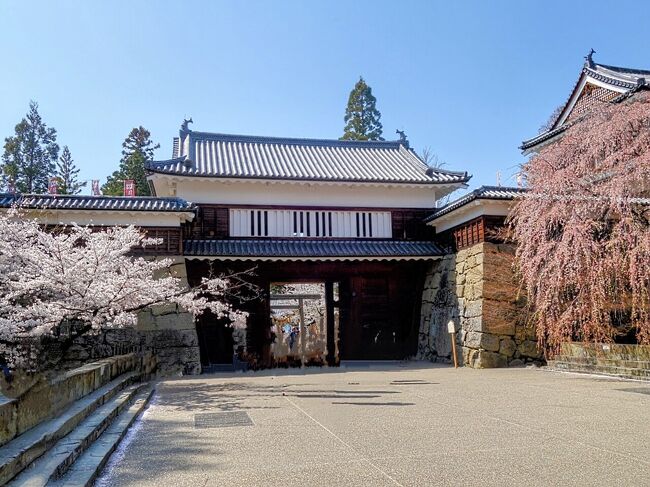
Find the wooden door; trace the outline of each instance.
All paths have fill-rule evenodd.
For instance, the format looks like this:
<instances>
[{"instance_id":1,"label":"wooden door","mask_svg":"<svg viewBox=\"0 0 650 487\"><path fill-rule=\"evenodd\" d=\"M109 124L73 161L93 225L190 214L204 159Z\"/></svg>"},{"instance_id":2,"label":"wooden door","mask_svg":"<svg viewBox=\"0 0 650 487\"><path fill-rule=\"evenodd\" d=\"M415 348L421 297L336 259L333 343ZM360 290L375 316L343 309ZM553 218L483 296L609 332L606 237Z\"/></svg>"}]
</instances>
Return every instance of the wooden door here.
<instances>
[{"instance_id":1,"label":"wooden door","mask_svg":"<svg viewBox=\"0 0 650 487\"><path fill-rule=\"evenodd\" d=\"M200 350L201 362L203 366L218 364L232 364L233 360L233 345L232 328L226 324L226 320L217 318L209 312L206 312L198 318L196 326Z\"/></svg>"},{"instance_id":2,"label":"wooden door","mask_svg":"<svg viewBox=\"0 0 650 487\"><path fill-rule=\"evenodd\" d=\"M349 304L349 312L344 335L345 343L342 348L345 360L392 360L402 358L403 352L401 330L400 324L395 315L395 299L391 300L391 288L392 283L390 277L352 277L351 282L351 290Z\"/></svg>"}]
</instances>

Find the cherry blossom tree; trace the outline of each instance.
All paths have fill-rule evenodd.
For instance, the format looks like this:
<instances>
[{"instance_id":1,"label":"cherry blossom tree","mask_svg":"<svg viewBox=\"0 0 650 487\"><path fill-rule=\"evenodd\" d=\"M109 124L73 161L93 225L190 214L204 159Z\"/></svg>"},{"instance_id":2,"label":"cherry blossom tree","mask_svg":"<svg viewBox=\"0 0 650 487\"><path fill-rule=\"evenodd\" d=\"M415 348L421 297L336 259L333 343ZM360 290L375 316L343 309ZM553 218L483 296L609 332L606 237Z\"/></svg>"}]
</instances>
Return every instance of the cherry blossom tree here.
<instances>
[{"instance_id":1,"label":"cherry blossom tree","mask_svg":"<svg viewBox=\"0 0 650 487\"><path fill-rule=\"evenodd\" d=\"M223 298L227 297L239 287L248 285L238 276L204 278L198 286L190 288L180 278L173 276L171 259L155 259L138 256L134 249L158 243L157 239L148 239L134 227L113 227L99 231L75 225L57 231L45 230L34 220L27 219L16 210L0 215L0 356L10 366L33 367L39 360L39 342L45 337L61 337L71 340L85 333L98 333L104 330L135 325L137 321L137 312L150 306L174 302L195 316L207 309L219 317L229 317L235 327L245 327L245 314L235 311Z\"/></svg>"},{"instance_id":2,"label":"cherry blossom tree","mask_svg":"<svg viewBox=\"0 0 650 487\"><path fill-rule=\"evenodd\" d=\"M546 147L524 165L523 170L530 191L515 206L511 219L511 228L517 244L516 262L532 311L539 341L551 353L556 352L562 342L576 340L611 343L619 334L633 334L640 344L650 342L650 95L640 92L617 104L602 104L586 117L567 129L560 140Z\"/></svg>"}]
</instances>

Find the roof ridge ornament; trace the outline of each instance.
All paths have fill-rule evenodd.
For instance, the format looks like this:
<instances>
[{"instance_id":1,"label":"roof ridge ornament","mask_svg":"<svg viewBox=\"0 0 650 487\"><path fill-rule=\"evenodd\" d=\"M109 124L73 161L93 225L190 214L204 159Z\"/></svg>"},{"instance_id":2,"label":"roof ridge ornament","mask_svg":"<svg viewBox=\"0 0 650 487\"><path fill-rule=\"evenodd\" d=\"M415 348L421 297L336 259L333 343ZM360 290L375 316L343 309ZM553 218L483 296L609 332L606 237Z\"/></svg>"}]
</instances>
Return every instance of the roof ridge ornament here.
<instances>
[{"instance_id":1,"label":"roof ridge ornament","mask_svg":"<svg viewBox=\"0 0 650 487\"><path fill-rule=\"evenodd\" d=\"M590 51L586 57L585 55L585 66L593 69L595 66L595 64L593 60L593 55L597 52L592 48L591 47Z\"/></svg>"},{"instance_id":2,"label":"roof ridge ornament","mask_svg":"<svg viewBox=\"0 0 650 487\"><path fill-rule=\"evenodd\" d=\"M188 127L189 124L194 122L193 121L191 117L189 119L185 119L184 117L183 123L181 125L181 131L184 132L188 132L190 131Z\"/></svg>"},{"instance_id":3,"label":"roof ridge ornament","mask_svg":"<svg viewBox=\"0 0 650 487\"><path fill-rule=\"evenodd\" d=\"M405 133L406 132L402 130L396 129L396 133L400 136L399 142L407 148L411 148L409 142Z\"/></svg>"}]
</instances>

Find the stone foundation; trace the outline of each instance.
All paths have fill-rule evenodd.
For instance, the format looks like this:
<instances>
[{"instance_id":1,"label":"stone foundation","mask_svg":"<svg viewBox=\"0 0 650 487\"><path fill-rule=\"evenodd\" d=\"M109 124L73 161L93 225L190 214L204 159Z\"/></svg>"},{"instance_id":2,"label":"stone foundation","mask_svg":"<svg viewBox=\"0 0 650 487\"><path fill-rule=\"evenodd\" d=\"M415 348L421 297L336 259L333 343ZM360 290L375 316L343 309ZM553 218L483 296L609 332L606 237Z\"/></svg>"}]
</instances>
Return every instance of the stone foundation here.
<instances>
[{"instance_id":1,"label":"stone foundation","mask_svg":"<svg viewBox=\"0 0 650 487\"><path fill-rule=\"evenodd\" d=\"M459 362L475 368L488 368L523 365L530 362L541 363L541 354L537 347L534 330L526 325L524 303L517 298L518 288L512 269L514 246L510 244L498 244L483 242L457 252L433 263L426 278L423 294L418 350L418 358L440 362L451 362L451 341L446 325L451 319L461 326L456 336Z\"/></svg>"}]
</instances>

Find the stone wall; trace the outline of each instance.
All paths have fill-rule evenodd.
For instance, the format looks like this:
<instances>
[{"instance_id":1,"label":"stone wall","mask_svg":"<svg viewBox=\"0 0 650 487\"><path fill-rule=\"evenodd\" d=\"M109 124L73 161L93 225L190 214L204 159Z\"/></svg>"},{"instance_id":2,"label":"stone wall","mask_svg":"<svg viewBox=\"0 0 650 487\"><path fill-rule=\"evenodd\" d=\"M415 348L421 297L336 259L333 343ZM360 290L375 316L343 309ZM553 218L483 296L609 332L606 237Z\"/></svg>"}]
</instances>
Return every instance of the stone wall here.
<instances>
[{"instance_id":1,"label":"stone wall","mask_svg":"<svg viewBox=\"0 0 650 487\"><path fill-rule=\"evenodd\" d=\"M531 362L540 363L541 355L537 348L534 330L526 325L524 303L517 297L518 286L513 273L514 246L510 244L497 244L484 242L459 251L433 263L426 278L423 294L418 352L418 358L434 361L451 362L451 342L447 327L448 320L453 320L461 326L456 336L459 362L472 367L486 368L522 365Z\"/></svg>"},{"instance_id":2,"label":"stone wall","mask_svg":"<svg viewBox=\"0 0 650 487\"><path fill-rule=\"evenodd\" d=\"M89 361L133 351L152 351L158 358L158 374L164 376L201 374L201 369L198 339L194 318L191 313L186 312L174 304L167 304L146 309L138 314L138 323L135 329L128 328L109 330L99 335L88 335L79 337L65 353L62 366L67 369L79 366ZM175 257L172 269L173 275L180 278L187 284L187 275L184 257Z\"/></svg>"}]
</instances>

